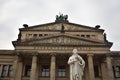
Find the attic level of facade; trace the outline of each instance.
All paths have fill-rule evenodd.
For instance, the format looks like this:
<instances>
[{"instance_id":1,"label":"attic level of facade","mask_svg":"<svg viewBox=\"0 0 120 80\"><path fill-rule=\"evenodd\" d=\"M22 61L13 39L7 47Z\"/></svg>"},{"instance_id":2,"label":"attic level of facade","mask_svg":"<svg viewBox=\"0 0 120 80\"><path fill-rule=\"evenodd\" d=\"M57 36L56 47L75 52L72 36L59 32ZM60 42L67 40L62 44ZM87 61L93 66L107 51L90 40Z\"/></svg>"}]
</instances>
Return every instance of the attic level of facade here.
<instances>
[{"instance_id":1,"label":"attic level of facade","mask_svg":"<svg viewBox=\"0 0 120 80\"><path fill-rule=\"evenodd\" d=\"M29 40L30 39L37 39L50 36L55 35L54 33L43 33L39 32L41 33L29 33L25 35L27 36L23 38L22 36L23 41L25 39ZM97 40L98 39L98 35L94 34L87 34L83 33L79 34L81 33L77 33L75 34L71 34L74 36L81 38L87 38ZM71 35L70 33L69 35ZM58 33L57 32L57 34L58 34Z\"/></svg>"},{"instance_id":2,"label":"attic level of facade","mask_svg":"<svg viewBox=\"0 0 120 80\"><path fill-rule=\"evenodd\" d=\"M62 34L73 35L73 36L85 38L91 39L104 41L105 37L103 32L105 31L103 29L99 29L95 27L96 28L81 25L73 23L66 22L68 23L62 22L52 22L54 23L43 24L35 26L31 26L26 28L27 27L23 28L20 28L20 30L19 28L20 32L18 36L18 39L23 40L35 39L38 38L38 39L42 37L53 36L51 35Z\"/></svg>"}]
</instances>

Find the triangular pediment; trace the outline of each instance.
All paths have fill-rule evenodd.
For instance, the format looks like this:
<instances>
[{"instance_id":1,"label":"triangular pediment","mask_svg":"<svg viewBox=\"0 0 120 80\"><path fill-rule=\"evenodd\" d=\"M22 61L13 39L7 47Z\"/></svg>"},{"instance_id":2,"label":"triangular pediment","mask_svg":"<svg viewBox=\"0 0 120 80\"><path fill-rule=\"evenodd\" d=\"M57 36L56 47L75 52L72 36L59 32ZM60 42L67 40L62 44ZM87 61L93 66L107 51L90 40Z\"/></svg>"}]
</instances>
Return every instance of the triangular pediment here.
<instances>
[{"instance_id":1,"label":"triangular pediment","mask_svg":"<svg viewBox=\"0 0 120 80\"><path fill-rule=\"evenodd\" d=\"M62 22L58 23L54 22L53 23L41 24L42 25L31 26L27 28L21 28L21 30L27 30L25 29L30 30L38 30L49 31L47 30L52 31L50 30L55 31L61 30L61 26L63 25L64 26L64 30L67 31L105 31L101 29L96 29L96 28L83 25L72 23L68 22L66 23Z\"/></svg>"},{"instance_id":2,"label":"triangular pediment","mask_svg":"<svg viewBox=\"0 0 120 80\"><path fill-rule=\"evenodd\" d=\"M96 41L88 39L76 37L77 36L72 36L68 35L70 36L66 35L53 35L55 36L50 36L36 39L32 40L30 40L24 43L35 45L51 45L49 44L54 45L101 45L105 44L101 41Z\"/></svg>"}]
</instances>

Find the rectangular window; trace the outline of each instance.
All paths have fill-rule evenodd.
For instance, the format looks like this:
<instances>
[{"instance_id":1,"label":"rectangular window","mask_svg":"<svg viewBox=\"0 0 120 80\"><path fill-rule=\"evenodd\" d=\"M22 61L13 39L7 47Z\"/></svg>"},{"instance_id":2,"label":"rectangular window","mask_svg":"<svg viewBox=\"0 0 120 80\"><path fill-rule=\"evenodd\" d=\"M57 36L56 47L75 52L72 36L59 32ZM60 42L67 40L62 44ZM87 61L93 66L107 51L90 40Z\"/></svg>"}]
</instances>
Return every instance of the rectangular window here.
<instances>
[{"instance_id":1,"label":"rectangular window","mask_svg":"<svg viewBox=\"0 0 120 80\"><path fill-rule=\"evenodd\" d=\"M90 38L90 35L86 35L87 38Z\"/></svg>"},{"instance_id":2,"label":"rectangular window","mask_svg":"<svg viewBox=\"0 0 120 80\"><path fill-rule=\"evenodd\" d=\"M33 37L36 38L37 38L37 34L34 34Z\"/></svg>"},{"instance_id":3,"label":"rectangular window","mask_svg":"<svg viewBox=\"0 0 120 80\"><path fill-rule=\"evenodd\" d=\"M81 35L81 37L85 37L85 35Z\"/></svg>"},{"instance_id":4,"label":"rectangular window","mask_svg":"<svg viewBox=\"0 0 120 80\"><path fill-rule=\"evenodd\" d=\"M50 70L48 65L43 65L42 68L41 72L42 70L42 77L48 77L50 73Z\"/></svg>"},{"instance_id":5,"label":"rectangular window","mask_svg":"<svg viewBox=\"0 0 120 80\"><path fill-rule=\"evenodd\" d=\"M1 72L1 77L4 77L8 75L6 75L7 73L7 65L3 65L2 74Z\"/></svg>"},{"instance_id":6,"label":"rectangular window","mask_svg":"<svg viewBox=\"0 0 120 80\"><path fill-rule=\"evenodd\" d=\"M13 66L11 65L9 65L8 71L8 75L9 77L13 75L12 74Z\"/></svg>"},{"instance_id":7,"label":"rectangular window","mask_svg":"<svg viewBox=\"0 0 120 80\"><path fill-rule=\"evenodd\" d=\"M99 77L99 66L98 65L94 65L94 73L95 77Z\"/></svg>"},{"instance_id":8,"label":"rectangular window","mask_svg":"<svg viewBox=\"0 0 120 80\"><path fill-rule=\"evenodd\" d=\"M48 36L48 34L44 34L44 36Z\"/></svg>"},{"instance_id":9,"label":"rectangular window","mask_svg":"<svg viewBox=\"0 0 120 80\"><path fill-rule=\"evenodd\" d=\"M41 34L39 34L39 37L44 36Z\"/></svg>"},{"instance_id":10,"label":"rectangular window","mask_svg":"<svg viewBox=\"0 0 120 80\"><path fill-rule=\"evenodd\" d=\"M76 36L80 36L78 33Z\"/></svg>"},{"instance_id":11,"label":"rectangular window","mask_svg":"<svg viewBox=\"0 0 120 80\"><path fill-rule=\"evenodd\" d=\"M25 76L30 76L31 69L31 65L26 65L25 68Z\"/></svg>"},{"instance_id":12,"label":"rectangular window","mask_svg":"<svg viewBox=\"0 0 120 80\"><path fill-rule=\"evenodd\" d=\"M90 35L93 37L95 37L95 35Z\"/></svg>"},{"instance_id":13,"label":"rectangular window","mask_svg":"<svg viewBox=\"0 0 120 80\"><path fill-rule=\"evenodd\" d=\"M116 78L120 78L120 66L113 66L114 76Z\"/></svg>"},{"instance_id":14,"label":"rectangular window","mask_svg":"<svg viewBox=\"0 0 120 80\"><path fill-rule=\"evenodd\" d=\"M65 77L66 75L66 67L64 66L58 66L58 76L61 77Z\"/></svg>"}]
</instances>

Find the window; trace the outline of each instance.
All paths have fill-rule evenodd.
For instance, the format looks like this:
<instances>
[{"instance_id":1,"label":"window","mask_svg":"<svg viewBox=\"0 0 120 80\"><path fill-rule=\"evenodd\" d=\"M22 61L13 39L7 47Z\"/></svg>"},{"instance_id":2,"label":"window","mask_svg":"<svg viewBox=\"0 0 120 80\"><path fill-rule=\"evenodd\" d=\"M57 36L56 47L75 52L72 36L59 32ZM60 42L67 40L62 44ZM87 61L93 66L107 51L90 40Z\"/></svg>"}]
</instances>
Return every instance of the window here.
<instances>
[{"instance_id":1,"label":"window","mask_svg":"<svg viewBox=\"0 0 120 80\"><path fill-rule=\"evenodd\" d=\"M4 77L8 75L6 75L7 73L7 65L3 65L1 77Z\"/></svg>"},{"instance_id":2,"label":"window","mask_svg":"<svg viewBox=\"0 0 120 80\"><path fill-rule=\"evenodd\" d=\"M81 37L85 37L85 35L81 35Z\"/></svg>"},{"instance_id":3,"label":"window","mask_svg":"<svg viewBox=\"0 0 120 80\"><path fill-rule=\"evenodd\" d=\"M113 66L114 76L116 78L120 78L120 66Z\"/></svg>"},{"instance_id":4,"label":"window","mask_svg":"<svg viewBox=\"0 0 120 80\"><path fill-rule=\"evenodd\" d=\"M26 65L25 68L25 76L30 76L31 69L31 65Z\"/></svg>"},{"instance_id":5,"label":"window","mask_svg":"<svg viewBox=\"0 0 120 80\"><path fill-rule=\"evenodd\" d=\"M44 34L44 36L48 36L48 34Z\"/></svg>"},{"instance_id":6,"label":"window","mask_svg":"<svg viewBox=\"0 0 120 80\"><path fill-rule=\"evenodd\" d=\"M58 66L58 76L61 77L65 77L66 75L66 67L64 66Z\"/></svg>"},{"instance_id":7,"label":"window","mask_svg":"<svg viewBox=\"0 0 120 80\"><path fill-rule=\"evenodd\" d=\"M94 67L94 73L95 77L99 77L99 67L100 66L96 65Z\"/></svg>"},{"instance_id":8,"label":"window","mask_svg":"<svg viewBox=\"0 0 120 80\"><path fill-rule=\"evenodd\" d=\"M49 66L47 65L43 65L42 68L41 72L42 70L42 77L48 77L50 72Z\"/></svg>"},{"instance_id":9,"label":"window","mask_svg":"<svg viewBox=\"0 0 120 80\"><path fill-rule=\"evenodd\" d=\"M90 38L90 35L86 35L87 38Z\"/></svg>"},{"instance_id":10,"label":"window","mask_svg":"<svg viewBox=\"0 0 120 80\"><path fill-rule=\"evenodd\" d=\"M95 37L95 35L90 35L93 37Z\"/></svg>"},{"instance_id":11,"label":"window","mask_svg":"<svg viewBox=\"0 0 120 80\"><path fill-rule=\"evenodd\" d=\"M12 74L13 66L11 65L9 65L8 72L8 76L12 76Z\"/></svg>"},{"instance_id":12,"label":"window","mask_svg":"<svg viewBox=\"0 0 120 80\"><path fill-rule=\"evenodd\" d=\"M80 36L78 33L76 36Z\"/></svg>"},{"instance_id":13,"label":"window","mask_svg":"<svg viewBox=\"0 0 120 80\"><path fill-rule=\"evenodd\" d=\"M12 70L13 66L11 65L0 65L1 75L1 77L11 77L12 75L12 74L13 68Z\"/></svg>"},{"instance_id":14,"label":"window","mask_svg":"<svg viewBox=\"0 0 120 80\"><path fill-rule=\"evenodd\" d=\"M39 37L43 36L41 35L43 34L39 34Z\"/></svg>"},{"instance_id":15,"label":"window","mask_svg":"<svg viewBox=\"0 0 120 80\"><path fill-rule=\"evenodd\" d=\"M37 34L34 34L33 37L36 38L37 36Z\"/></svg>"}]
</instances>

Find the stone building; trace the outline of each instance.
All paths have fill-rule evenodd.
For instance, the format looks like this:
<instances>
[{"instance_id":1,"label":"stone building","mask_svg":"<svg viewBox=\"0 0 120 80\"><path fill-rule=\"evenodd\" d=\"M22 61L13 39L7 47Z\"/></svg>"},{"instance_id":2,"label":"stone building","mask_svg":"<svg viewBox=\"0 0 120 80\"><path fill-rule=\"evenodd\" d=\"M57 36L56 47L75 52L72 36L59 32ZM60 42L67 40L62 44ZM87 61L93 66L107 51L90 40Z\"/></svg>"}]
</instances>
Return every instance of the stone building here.
<instances>
[{"instance_id":1,"label":"stone building","mask_svg":"<svg viewBox=\"0 0 120 80\"><path fill-rule=\"evenodd\" d=\"M26 24L22 25L25 27L19 29L18 39L16 41L12 41L12 45L13 44L15 49L13 50L0 50L0 80L70 80L69 70L69 66L67 62L69 58L72 54L72 50L75 48L78 49L78 53L82 56L86 63L86 64L84 72L83 80L120 80L120 51L110 51L110 47L111 48L113 43L108 41L105 34L103 29L100 29L100 26L98 25L94 27L87 26L79 24L69 22L67 19L69 17L66 15L57 15L56 18L55 22L38 25L33 26L29 26Z\"/></svg>"}]
</instances>

